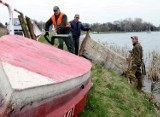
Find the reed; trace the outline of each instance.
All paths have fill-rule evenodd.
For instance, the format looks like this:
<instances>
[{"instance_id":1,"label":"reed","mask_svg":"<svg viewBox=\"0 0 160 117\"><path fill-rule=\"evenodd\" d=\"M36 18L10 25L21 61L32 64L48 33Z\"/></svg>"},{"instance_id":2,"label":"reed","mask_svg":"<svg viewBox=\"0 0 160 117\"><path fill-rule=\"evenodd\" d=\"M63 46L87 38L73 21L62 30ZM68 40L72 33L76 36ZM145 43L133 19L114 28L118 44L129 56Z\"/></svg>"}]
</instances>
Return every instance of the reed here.
<instances>
[{"instance_id":1,"label":"reed","mask_svg":"<svg viewBox=\"0 0 160 117\"><path fill-rule=\"evenodd\" d=\"M99 41L97 41L106 47L119 54L124 57L127 57L128 56L129 48L127 45L123 46L122 47L115 44L108 44L107 42L103 42L103 43Z\"/></svg>"},{"instance_id":2,"label":"reed","mask_svg":"<svg viewBox=\"0 0 160 117\"><path fill-rule=\"evenodd\" d=\"M150 52L149 55L149 59L148 70L147 74L148 78L152 81L152 83L158 82L160 79L160 53L154 50L155 51Z\"/></svg>"},{"instance_id":3,"label":"reed","mask_svg":"<svg viewBox=\"0 0 160 117\"><path fill-rule=\"evenodd\" d=\"M144 62L146 65L146 69L147 75L146 75L149 80L151 80L152 83L159 82L160 78L160 54L159 52L154 50L155 51L145 53L144 58ZM107 43L106 41L105 43L101 43L108 48L109 48L113 51L114 51L124 57L127 58L129 51L130 50L129 47L125 46L121 47L114 44L111 44L113 45Z\"/></svg>"}]
</instances>

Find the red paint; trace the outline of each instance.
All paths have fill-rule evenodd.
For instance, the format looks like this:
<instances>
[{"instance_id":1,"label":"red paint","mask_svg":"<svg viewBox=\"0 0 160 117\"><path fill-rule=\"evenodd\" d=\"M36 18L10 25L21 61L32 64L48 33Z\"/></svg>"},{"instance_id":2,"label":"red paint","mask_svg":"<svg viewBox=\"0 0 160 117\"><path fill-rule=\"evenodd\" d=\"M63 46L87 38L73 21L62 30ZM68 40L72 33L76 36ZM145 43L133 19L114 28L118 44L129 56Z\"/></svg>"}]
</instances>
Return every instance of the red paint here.
<instances>
[{"instance_id":1,"label":"red paint","mask_svg":"<svg viewBox=\"0 0 160 117\"><path fill-rule=\"evenodd\" d=\"M5 6L9 7L9 4L5 3L1 0L0 1L0 3L4 4Z\"/></svg>"},{"instance_id":2,"label":"red paint","mask_svg":"<svg viewBox=\"0 0 160 117\"><path fill-rule=\"evenodd\" d=\"M63 51L57 48L32 40L19 36L7 35L9 36L5 36L0 39L0 59L2 62L6 62L15 66L18 66L33 72L35 72L44 76L46 76L53 80L57 82L60 82L81 76L85 74L90 71L91 67L91 63L88 61L84 59L74 55L68 52Z\"/></svg>"},{"instance_id":3,"label":"red paint","mask_svg":"<svg viewBox=\"0 0 160 117\"><path fill-rule=\"evenodd\" d=\"M77 117L77 116L83 109L85 105L87 97L87 94L90 88L91 84L91 80L90 79L85 83L84 83L85 88L83 89L81 89L81 86L78 86L74 89L73 90L61 95L44 101L40 103L29 105L25 107L20 111L15 113L16 114L11 114L12 117L62 117L70 112L70 113L74 115L68 117Z\"/></svg>"},{"instance_id":4,"label":"red paint","mask_svg":"<svg viewBox=\"0 0 160 117\"><path fill-rule=\"evenodd\" d=\"M8 7L9 7L9 4L5 3L3 4Z\"/></svg>"}]
</instances>

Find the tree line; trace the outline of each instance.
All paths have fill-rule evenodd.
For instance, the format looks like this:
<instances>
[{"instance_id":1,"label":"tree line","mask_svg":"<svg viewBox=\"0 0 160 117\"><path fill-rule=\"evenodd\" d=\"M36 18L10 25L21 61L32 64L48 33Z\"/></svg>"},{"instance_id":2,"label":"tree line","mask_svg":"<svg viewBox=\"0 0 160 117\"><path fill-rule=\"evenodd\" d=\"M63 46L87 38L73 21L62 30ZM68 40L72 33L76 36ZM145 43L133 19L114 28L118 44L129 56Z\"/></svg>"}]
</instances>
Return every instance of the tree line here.
<instances>
[{"instance_id":1,"label":"tree line","mask_svg":"<svg viewBox=\"0 0 160 117\"><path fill-rule=\"evenodd\" d=\"M157 27L151 23L143 21L141 18L134 18L136 19L126 18L128 19L114 21L112 24L112 22L102 23L94 23L92 24L84 23L84 27L85 25L86 27L90 26L93 32L134 32L149 31L160 31L160 26L158 27ZM46 22L41 21L39 22L35 20L35 22L40 29L44 29L45 23Z\"/></svg>"},{"instance_id":2,"label":"tree line","mask_svg":"<svg viewBox=\"0 0 160 117\"><path fill-rule=\"evenodd\" d=\"M100 24L102 23L97 23L91 24L91 27L92 31L99 32L134 32L149 31L156 31L160 30L160 26L158 27L157 27L152 24L148 22L143 21L141 18L137 18L133 19L129 18L127 19L114 21L113 23L109 22L105 23Z\"/></svg>"},{"instance_id":3,"label":"tree line","mask_svg":"<svg viewBox=\"0 0 160 117\"><path fill-rule=\"evenodd\" d=\"M128 19L113 21L115 22L99 23L94 23L92 24L84 23L84 26L88 27L89 25L91 29L94 32L133 32L150 31L160 31L160 26L157 27L151 23L143 21L141 18L134 18L136 19L126 18ZM40 30L44 30L45 24L46 23L42 21L38 21L34 20L35 24L39 27ZM5 26L1 23L0 22L0 27L4 28Z\"/></svg>"}]
</instances>

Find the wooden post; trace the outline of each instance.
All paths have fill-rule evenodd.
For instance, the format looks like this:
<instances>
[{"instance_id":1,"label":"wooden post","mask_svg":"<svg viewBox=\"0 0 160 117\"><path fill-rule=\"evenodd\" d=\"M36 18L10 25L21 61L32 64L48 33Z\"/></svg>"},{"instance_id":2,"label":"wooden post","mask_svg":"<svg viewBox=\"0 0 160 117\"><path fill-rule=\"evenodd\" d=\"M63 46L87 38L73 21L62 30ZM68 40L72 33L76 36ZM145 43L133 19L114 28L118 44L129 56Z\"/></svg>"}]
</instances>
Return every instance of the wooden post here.
<instances>
[{"instance_id":1,"label":"wooden post","mask_svg":"<svg viewBox=\"0 0 160 117\"><path fill-rule=\"evenodd\" d=\"M26 16L26 20L27 24L31 37L31 38L35 40L36 38L36 36L35 36L32 24L30 18Z\"/></svg>"},{"instance_id":2,"label":"wooden post","mask_svg":"<svg viewBox=\"0 0 160 117\"><path fill-rule=\"evenodd\" d=\"M23 14L21 12L20 15L18 15L19 20L21 24L22 29L25 37L30 38L31 38L31 36L29 32L28 27L24 18Z\"/></svg>"}]
</instances>

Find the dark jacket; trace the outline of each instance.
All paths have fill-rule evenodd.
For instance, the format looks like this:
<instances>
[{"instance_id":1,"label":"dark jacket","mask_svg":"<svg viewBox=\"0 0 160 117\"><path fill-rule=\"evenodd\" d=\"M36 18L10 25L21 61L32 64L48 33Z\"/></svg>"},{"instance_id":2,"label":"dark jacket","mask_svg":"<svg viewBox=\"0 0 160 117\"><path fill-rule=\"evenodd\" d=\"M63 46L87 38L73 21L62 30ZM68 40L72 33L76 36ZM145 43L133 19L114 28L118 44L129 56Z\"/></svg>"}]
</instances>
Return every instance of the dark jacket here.
<instances>
[{"instance_id":1,"label":"dark jacket","mask_svg":"<svg viewBox=\"0 0 160 117\"><path fill-rule=\"evenodd\" d=\"M90 30L89 29L84 27L82 23L80 21L76 22L73 20L71 21L70 22L71 26L71 30L73 37L78 37L76 38L80 37L81 33L81 30L86 31Z\"/></svg>"},{"instance_id":2,"label":"dark jacket","mask_svg":"<svg viewBox=\"0 0 160 117\"><path fill-rule=\"evenodd\" d=\"M133 48L131 53L132 63L133 64L135 64L139 66L142 65L143 55L143 49L141 45L139 44L141 43L135 43L134 45L133 43Z\"/></svg>"},{"instance_id":3,"label":"dark jacket","mask_svg":"<svg viewBox=\"0 0 160 117\"><path fill-rule=\"evenodd\" d=\"M67 17L65 14L62 19L62 23L59 27L59 29L57 33L60 34L68 34L70 32L70 28L66 28L66 25ZM45 27L45 31L49 31L49 28L53 23L51 18L46 22ZM59 17L58 15L56 18L56 21Z\"/></svg>"}]
</instances>

